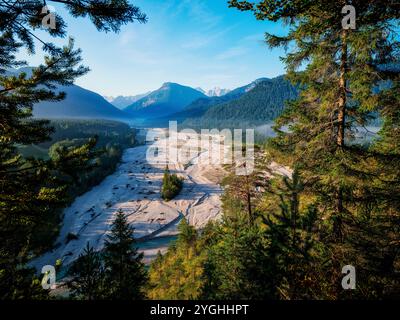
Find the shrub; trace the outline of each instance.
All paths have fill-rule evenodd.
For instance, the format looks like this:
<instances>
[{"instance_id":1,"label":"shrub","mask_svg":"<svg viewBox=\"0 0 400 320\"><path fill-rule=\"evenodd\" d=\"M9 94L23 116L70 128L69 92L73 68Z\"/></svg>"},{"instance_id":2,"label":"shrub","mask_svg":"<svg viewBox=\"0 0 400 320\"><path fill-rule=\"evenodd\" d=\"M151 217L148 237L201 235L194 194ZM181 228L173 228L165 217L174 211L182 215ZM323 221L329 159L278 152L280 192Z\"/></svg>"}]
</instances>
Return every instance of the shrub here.
<instances>
[{"instance_id":1,"label":"shrub","mask_svg":"<svg viewBox=\"0 0 400 320\"><path fill-rule=\"evenodd\" d=\"M168 201L172 199L177 196L180 192L182 188L183 184L183 178L178 177L176 174L171 174L169 170L168 165L164 173L162 188L161 192L161 196L164 200Z\"/></svg>"}]
</instances>

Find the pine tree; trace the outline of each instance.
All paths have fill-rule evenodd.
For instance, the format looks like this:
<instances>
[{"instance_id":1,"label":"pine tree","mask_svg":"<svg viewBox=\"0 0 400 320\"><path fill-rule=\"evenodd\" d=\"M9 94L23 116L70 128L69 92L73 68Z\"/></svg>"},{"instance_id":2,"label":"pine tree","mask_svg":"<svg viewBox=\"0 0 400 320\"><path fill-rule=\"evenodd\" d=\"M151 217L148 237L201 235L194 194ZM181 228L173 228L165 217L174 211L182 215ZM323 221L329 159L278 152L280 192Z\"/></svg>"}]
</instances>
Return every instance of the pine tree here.
<instances>
[{"instance_id":1,"label":"pine tree","mask_svg":"<svg viewBox=\"0 0 400 320\"><path fill-rule=\"evenodd\" d=\"M373 272L373 278L382 279L396 268L399 257L394 245L399 239L395 232L399 214L399 149L394 137L398 136L399 114L399 42L396 33L400 15L396 1L371 0L331 1L310 1L290 0L285 2L266 0L258 2L231 0L230 5L244 11L251 10L259 20L286 21L290 27L288 34L284 36L266 34L266 41L271 48L279 47L292 48L283 59L288 72L288 78L301 88L300 98L289 103L284 113L276 122L277 137L270 144L273 155L282 163L298 167L301 176L305 182L304 190L324 205L317 210L328 221L321 226L321 241L331 245L332 257L338 274L342 265L359 263L377 266L366 250L379 253L375 258L390 265ZM377 115L383 124L376 140L367 145L359 142L356 137L358 130L369 124ZM348 29L342 27L342 9L348 3L356 8L356 30ZM376 244L383 241L392 248L383 254ZM340 298L342 290L338 290L335 297ZM365 269L362 265L357 264L356 268ZM363 246L358 239L365 239Z\"/></svg>"},{"instance_id":2,"label":"pine tree","mask_svg":"<svg viewBox=\"0 0 400 320\"><path fill-rule=\"evenodd\" d=\"M203 297L206 299L238 300L247 299L275 299L274 288L275 275L272 277L273 271L268 257L266 254L266 245L262 230L258 223L250 225L245 211L238 210L236 215L232 211L225 215L221 224L216 226L215 237L207 249L207 260L204 267L207 280L204 291Z\"/></svg>"},{"instance_id":3,"label":"pine tree","mask_svg":"<svg viewBox=\"0 0 400 320\"><path fill-rule=\"evenodd\" d=\"M34 104L43 101L58 101L64 98L64 93L55 93L56 86L73 84L74 79L88 72L88 68L81 65L80 50L74 50L72 38L65 47L59 48L50 42L46 43L35 34L36 30L41 29L54 37L63 37L66 33L66 25L61 16L56 16L56 29L46 28L42 25L42 20L47 13L42 13L43 1L34 0L13 2L3 1L0 6L0 180L0 297L10 299L21 297L28 283L34 282L33 272L15 272L21 271L29 258L29 253L33 250L31 238L36 226L42 224L44 220L65 204L66 192L66 181L59 181L57 173L69 168L68 173L79 174L79 168L72 169L72 164L82 164L89 158L93 142L68 153L68 159L63 159L59 163L32 158L26 159L21 156L15 145L27 145L41 143L49 139L53 129L46 120L32 120L32 111ZM147 17L136 7L124 0L88 1L68 0L64 1L52 0L45 3L62 3L73 17L89 17L99 31L118 31L123 24L134 21L145 22ZM8 69L24 66L25 62L17 60L16 54L25 48L31 54L35 53L35 40L39 41L45 54L44 64L25 72L13 73ZM26 300L31 296L23 296Z\"/></svg>"},{"instance_id":4,"label":"pine tree","mask_svg":"<svg viewBox=\"0 0 400 320\"><path fill-rule=\"evenodd\" d=\"M284 177L276 177L271 183L271 189L266 197L268 201L267 209L262 211L263 223L266 227L263 236L267 245L265 249L265 253L269 260L268 264L273 271L273 284L275 295L281 299L332 299L336 279L331 273L332 267L329 263L329 252L324 244L319 242L319 234L315 232L317 227L321 224L320 217L318 217L318 204L312 203L303 193L304 186L297 171L293 171L292 178Z\"/></svg>"},{"instance_id":5,"label":"pine tree","mask_svg":"<svg viewBox=\"0 0 400 320\"><path fill-rule=\"evenodd\" d=\"M262 170L266 167L264 165L265 157L257 149L254 161L256 165L252 168L247 170L246 163L244 163L238 166L233 166L230 171L231 171L223 180L223 184L225 188L224 196L236 201L234 203L243 207L246 211L249 224L254 224L256 217L255 209L263 193L268 187L268 182L266 179L266 170ZM237 175L236 172L237 168L241 168L247 174L241 175ZM231 203L227 203L228 207Z\"/></svg>"},{"instance_id":6,"label":"pine tree","mask_svg":"<svg viewBox=\"0 0 400 320\"><path fill-rule=\"evenodd\" d=\"M198 299L202 297L206 281L204 270L204 264L207 258L207 238L205 234L199 237L194 227L189 225L185 218L179 224L179 233L178 238L174 244L170 246L164 255L158 254L156 260L152 262L149 272L149 284L147 292L147 296L151 299L185 300L190 299Z\"/></svg>"},{"instance_id":7,"label":"pine tree","mask_svg":"<svg viewBox=\"0 0 400 320\"><path fill-rule=\"evenodd\" d=\"M189 246L190 246L195 243L195 242L197 238L197 233L194 227L189 225L189 224L186 218L183 218L180 223L178 227L179 234L178 238L178 242L181 242Z\"/></svg>"},{"instance_id":8,"label":"pine tree","mask_svg":"<svg viewBox=\"0 0 400 320\"><path fill-rule=\"evenodd\" d=\"M135 240L133 235L134 231L130 226L125 215L121 212L118 212L112 225L111 234L107 236L104 249L104 262L106 270L106 279L109 289L105 296L109 299L123 300L142 299L144 296L143 288L147 281L147 277L143 262L143 253L139 253L135 245Z\"/></svg>"},{"instance_id":9,"label":"pine tree","mask_svg":"<svg viewBox=\"0 0 400 320\"><path fill-rule=\"evenodd\" d=\"M346 3L319 1L306 2L293 0L284 5L278 2L263 1L256 7L249 2L231 1L231 4L245 10L249 9L254 11L258 19L267 19L275 21L279 19L289 19L291 28L287 36L281 37L267 34L266 39L270 47L288 46L294 42L297 48L282 59L286 63L289 79L302 87L301 97L289 105L283 116L279 118L276 125L279 135L275 142L276 147L290 154L292 163L298 164L302 174L315 179L314 183L310 184L329 206L336 240L340 241L344 240L344 222L353 211L352 205L357 199L358 190L369 184L371 176L363 167L363 163L370 161L372 155L362 145L354 144L357 128L368 123L372 111L377 111L384 106L378 103L384 93L372 90L381 82L389 80L393 77L379 69L383 66L396 61L394 49L397 45L392 33L393 19L400 18L394 4L383 4L381 0L368 3L361 1L351 1L357 12L357 30L344 29L341 24L343 17L341 10ZM304 71L298 71L299 67L309 59ZM290 132L279 130L286 125L290 126Z\"/></svg>"},{"instance_id":10,"label":"pine tree","mask_svg":"<svg viewBox=\"0 0 400 320\"><path fill-rule=\"evenodd\" d=\"M171 174L168 166L167 165L164 173L161 192L161 196L164 200L169 201L171 200L179 194L183 186L183 179L179 177L175 174Z\"/></svg>"},{"instance_id":11,"label":"pine tree","mask_svg":"<svg viewBox=\"0 0 400 320\"><path fill-rule=\"evenodd\" d=\"M87 245L83 252L68 270L68 275L72 277L72 279L68 281L68 286L71 292L71 296L75 298L87 300L97 300L102 299L105 286L105 274L102 261L101 253L95 251L88 242Z\"/></svg>"}]
</instances>

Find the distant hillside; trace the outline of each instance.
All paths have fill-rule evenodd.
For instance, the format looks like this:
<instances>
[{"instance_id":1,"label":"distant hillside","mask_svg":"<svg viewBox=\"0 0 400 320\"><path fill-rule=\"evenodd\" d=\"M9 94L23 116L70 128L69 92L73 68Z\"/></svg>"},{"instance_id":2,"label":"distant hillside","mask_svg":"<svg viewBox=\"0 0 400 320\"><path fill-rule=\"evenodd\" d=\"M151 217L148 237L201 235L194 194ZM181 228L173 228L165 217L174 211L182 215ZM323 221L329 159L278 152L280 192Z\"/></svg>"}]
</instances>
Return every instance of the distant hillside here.
<instances>
[{"instance_id":1,"label":"distant hillside","mask_svg":"<svg viewBox=\"0 0 400 320\"><path fill-rule=\"evenodd\" d=\"M70 86L63 86L58 88L58 91L66 92L66 98L59 102L42 102L35 105L33 112L34 116L38 118L81 118L104 119L127 119L127 114L115 107L105 100L102 96L98 94L75 85Z\"/></svg>"},{"instance_id":2,"label":"distant hillside","mask_svg":"<svg viewBox=\"0 0 400 320\"><path fill-rule=\"evenodd\" d=\"M214 88L207 91L207 95L211 97L217 96L218 97L225 95L231 91L230 89L224 89L217 87Z\"/></svg>"},{"instance_id":3,"label":"distant hillside","mask_svg":"<svg viewBox=\"0 0 400 320\"><path fill-rule=\"evenodd\" d=\"M218 87L214 87L214 88L207 91L203 90L203 89L199 87L195 89L203 93L209 97L219 97L225 95L231 91L230 89L222 89Z\"/></svg>"},{"instance_id":4,"label":"distant hillside","mask_svg":"<svg viewBox=\"0 0 400 320\"><path fill-rule=\"evenodd\" d=\"M215 104L209 101L210 105L205 102L196 101L197 107L193 104L184 110L190 115L184 120L183 125L193 126L194 125L207 127L222 123L258 123L271 121L281 114L285 105L285 101L297 98L298 90L281 76L273 79L260 79L247 86L236 89L225 96L220 97L228 101L221 101L214 100ZM229 95L236 95L236 98L229 99Z\"/></svg>"},{"instance_id":5,"label":"distant hillside","mask_svg":"<svg viewBox=\"0 0 400 320\"><path fill-rule=\"evenodd\" d=\"M133 96L126 96L108 97L104 97L107 101L119 109L123 109L137 101L147 96L150 92L145 93Z\"/></svg>"},{"instance_id":6,"label":"distant hillside","mask_svg":"<svg viewBox=\"0 0 400 320\"><path fill-rule=\"evenodd\" d=\"M199 98L206 97L203 93L190 87L184 86L174 83L164 83L162 87L124 109L124 111L136 117L153 118L161 117L182 111L185 107L194 101Z\"/></svg>"},{"instance_id":7,"label":"distant hillside","mask_svg":"<svg viewBox=\"0 0 400 320\"><path fill-rule=\"evenodd\" d=\"M104 119L126 119L128 115L115 107L105 100L103 97L96 93L75 85L63 86L58 87L57 92L66 92L66 97L64 100L57 102L41 102L34 105L33 112L33 116L37 118L47 118L51 119L58 118L81 118ZM13 69L7 70L6 74L11 75L17 75L23 72L27 74L29 78L32 73L32 67L24 67L19 69Z\"/></svg>"},{"instance_id":8,"label":"distant hillside","mask_svg":"<svg viewBox=\"0 0 400 320\"><path fill-rule=\"evenodd\" d=\"M166 117L170 120L184 121L188 118L198 118L204 115L208 109L214 106L237 99L254 88L259 82L265 80L265 78L255 80L255 81L247 85L238 88L228 92L227 94L220 96L203 97L196 100L187 106L180 112L164 117L164 121Z\"/></svg>"},{"instance_id":9,"label":"distant hillside","mask_svg":"<svg viewBox=\"0 0 400 320\"><path fill-rule=\"evenodd\" d=\"M94 136L98 137L97 147L104 147L114 145L118 145L122 147L132 146L135 142L135 129L130 128L128 124L121 122L112 120L72 119L52 119L50 124L56 130L51 136L51 140L40 144L41 147L50 147L54 142L66 140L83 139L88 139Z\"/></svg>"}]
</instances>

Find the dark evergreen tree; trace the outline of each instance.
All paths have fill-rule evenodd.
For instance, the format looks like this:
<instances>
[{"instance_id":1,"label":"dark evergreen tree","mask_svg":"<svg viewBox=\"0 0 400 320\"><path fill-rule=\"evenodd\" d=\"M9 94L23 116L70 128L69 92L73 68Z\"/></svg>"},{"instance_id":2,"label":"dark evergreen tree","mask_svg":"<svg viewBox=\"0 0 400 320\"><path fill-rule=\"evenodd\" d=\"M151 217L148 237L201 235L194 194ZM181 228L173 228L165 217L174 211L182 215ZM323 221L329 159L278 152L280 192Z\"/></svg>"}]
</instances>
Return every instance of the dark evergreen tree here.
<instances>
[{"instance_id":1,"label":"dark evergreen tree","mask_svg":"<svg viewBox=\"0 0 400 320\"><path fill-rule=\"evenodd\" d=\"M273 282L275 278L271 276L271 268L268 262L268 258L265 254L265 245L260 228L255 225L249 225L247 215L239 212L235 219L231 211L228 219L227 216L222 224L217 227L215 242L208 249L208 258L205 264L205 272L207 279L203 295L207 299L228 300L257 299L270 299L274 298L273 287Z\"/></svg>"},{"instance_id":2,"label":"dark evergreen tree","mask_svg":"<svg viewBox=\"0 0 400 320\"><path fill-rule=\"evenodd\" d=\"M286 36L266 35L266 40L270 47L292 47L283 59L286 65L289 79L302 89L298 99L290 103L284 113L276 122L277 137L270 143L272 155L280 162L292 166L296 165L304 181L305 192L319 202L318 214L326 220L318 229L320 241L330 247L333 265L332 274L339 274L343 265L352 264L360 270L368 269L371 273L364 272L365 279L377 279L376 283L388 283L391 293L400 290L396 279L399 263L399 256L394 244L399 242L396 223L399 217L399 200L400 182L398 173L400 156L397 141L393 138L398 135L399 117L399 41L397 33L400 14L396 1L371 0L333 1L304 1L300 0L278 1L266 0L254 2L231 0L230 5L240 9L253 11L258 20L285 21L291 26ZM378 115L383 122L377 138L369 145L358 143L357 131L368 124ZM349 29L342 27L342 9L348 3L356 8L356 29ZM370 280L363 282L369 289L358 290L356 294L368 296L377 289L382 293L382 284L375 287ZM344 297L342 288L338 288L335 294L336 299ZM378 246L384 246L386 250L381 250Z\"/></svg>"},{"instance_id":3,"label":"dark evergreen tree","mask_svg":"<svg viewBox=\"0 0 400 320\"><path fill-rule=\"evenodd\" d=\"M66 33L66 25L61 16L57 15L55 28L46 28L41 22L47 13L42 13L43 4L62 3L73 17L89 17L100 31L118 31L121 25L134 21L145 22L146 18L137 7L130 4L125 0L87 1L72 0L60 1L56 0L43 2L38 0L31 1L3 1L0 5L0 177L0 288L1 298L32 298L27 294L26 285L35 281L32 272L22 272L32 250L32 235L36 227L53 214L55 209L63 206L66 197L65 192L66 188L65 181L58 181L55 172L64 171L58 164L66 165L70 168L73 164L85 162L93 147L92 143L73 151L69 151L69 159L64 159L58 163L31 158L23 158L17 149L16 144L25 145L35 144L48 140L53 130L45 120L31 120L33 104L43 101L58 101L64 98L64 94L55 92L56 86L72 84L75 78L88 72L88 68L81 66L80 50L74 50L72 38L66 47L60 48L51 43L45 43L34 32L40 29L47 31L52 37L63 37ZM17 61L16 54L24 48L31 54L35 53L34 40L39 40L46 55L44 64L18 73L9 70L26 64L22 61ZM76 173L77 169L68 171Z\"/></svg>"},{"instance_id":4,"label":"dark evergreen tree","mask_svg":"<svg viewBox=\"0 0 400 320\"><path fill-rule=\"evenodd\" d=\"M178 227L179 234L178 238L178 242L182 242L189 246L193 245L195 242L197 238L197 233L194 227L189 225L189 224L186 218L183 218L180 223Z\"/></svg>"},{"instance_id":5,"label":"dark evergreen tree","mask_svg":"<svg viewBox=\"0 0 400 320\"><path fill-rule=\"evenodd\" d=\"M68 281L68 286L71 292L71 296L74 298L88 300L100 300L103 296L103 292L107 286L105 282L105 274L102 261L101 254L100 252L96 252L93 247L92 248L88 242L87 245L83 252L68 270L68 274L72 279Z\"/></svg>"},{"instance_id":6,"label":"dark evergreen tree","mask_svg":"<svg viewBox=\"0 0 400 320\"><path fill-rule=\"evenodd\" d=\"M261 213L263 222L266 227L263 236L267 245L264 252L268 258L268 264L271 271L272 280L275 297L288 300L299 299L330 299L334 297L335 283L340 283L337 273L330 273L332 267L329 261L329 250L324 244L319 242L319 235L316 231L322 220L318 215L318 206L305 197L303 191L304 187L296 170L291 177L275 178L272 182L272 186L267 197L267 209Z\"/></svg>"},{"instance_id":7,"label":"dark evergreen tree","mask_svg":"<svg viewBox=\"0 0 400 320\"><path fill-rule=\"evenodd\" d=\"M123 300L142 299L144 296L143 288L147 280L147 276L143 261L143 253L139 253L135 245L134 232L127 221L126 217L122 212L118 212L112 225L111 234L107 236L105 243L104 254L104 262L106 270L106 278L108 290L105 296L109 299Z\"/></svg>"},{"instance_id":8,"label":"dark evergreen tree","mask_svg":"<svg viewBox=\"0 0 400 320\"><path fill-rule=\"evenodd\" d=\"M302 90L299 99L290 104L283 116L279 118L276 125L279 136L274 142L277 148L290 156L290 160L298 165L302 174L315 179L309 186L323 197L323 201L329 205L336 240L343 241L345 230L344 222L354 211L353 202L363 199L357 194L370 183L371 172L363 167L363 163L370 161L373 156L361 145L354 143L357 128L368 123L372 111L378 111L386 106L380 97L389 94L388 90L378 92L373 90L379 83L393 79L393 75L381 71L381 66L398 61L396 55L397 41L394 36L392 29L399 14L394 3L383 5L383 1L351 1L357 12L357 30L344 29L342 25L344 1L329 2L325 1L289 1L284 4L266 0L256 5L246 1L230 3L244 10L253 10L258 19L280 20L287 19L292 27L287 35L283 37L267 34L266 39L270 47L287 46L294 43L296 48L283 59L287 66L289 79L301 86ZM298 71L299 67L309 60L304 71ZM287 124L291 130L281 130Z\"/></svg>"},{"instance_id":9,"label":"dark evergreen tree","mask_svg":"<svg viewBox=\"0 0 400 320\"><path fill-rule=\"evenodd\" d=\"M179 194L183 186L183 179L179 177L175 174L171 174L169 169L167 165L164 173L162 186L161 195L162 198L167 201L171 200Z\"/></svg>"},{"instance_id":10,"label":"dark evergreen tree","mask_svg":"<svg viewBox=\"0 0 400 320\"><path fill-rule=\"evenodd\" d=\"M183 218L179 225L179 233L178 238L174 244L170 246L164 255L158 254L156 260L152 262L149 272L149 283L147 292L147 296L151 299L167 299L171 300L184 299L198 299L202 297L206 281L204 269L204 264L207 258L207 252L206 248L208 244L207 238L204 233L200 238L194 227L188 224L187 220Z\"/></svg>"}]
</instances>

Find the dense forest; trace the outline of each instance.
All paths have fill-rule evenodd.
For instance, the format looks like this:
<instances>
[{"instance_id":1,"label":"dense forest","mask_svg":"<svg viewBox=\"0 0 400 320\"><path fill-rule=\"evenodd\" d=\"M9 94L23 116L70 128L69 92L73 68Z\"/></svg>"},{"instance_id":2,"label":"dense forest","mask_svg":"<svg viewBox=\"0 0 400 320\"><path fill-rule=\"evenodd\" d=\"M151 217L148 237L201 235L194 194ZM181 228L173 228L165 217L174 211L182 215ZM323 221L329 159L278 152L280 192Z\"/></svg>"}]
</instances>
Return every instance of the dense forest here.
<instances>
[{"instance_id":1,"label":"dense forest","mask_svg":"<svg viewBox=\"0 0 400 320\"><path fill-rule=\"evenodd\" d=\"M97 137L97 148L101 148L115 146L119 146L123 148L131 146L135 143L135 130L130 128L127 124L120 122L109 120L102 120L56 119L50 120L50 126L55 130L51 134L49 140L35 145L18 145L19 149L23 156L27 157L32 156L37 157L41 157L45 159L49 157L49 148L56 149L56 143L60 144L67 143L71 144L75 140L86 141L93 137Z\"/></svg>"},{"instance_id":2,"label":"dense forest","mask_svg":"<svg viewBox=\"0 0 400 320\"><path fill-rule=\"evenodd\" d=\"M51 120L50 124L54 130L50 137L49 141L34 145L19 146L20 153L26 157L37 157L52 162L57 166L63 167L63 170L54 170L53 176L66 184L64 206L67 206L78 196L86 192L101 182L104 178L113 173L121 158L124 149L135 145L135 130L123 123L107 120L82 120L60 119L58 120ZM32 253L37 254L50 249L58 233L62 215L62 208L49 211L43 222L36 226L36 230L31 239ZM90 146L91 150L86 160L86 166L76 172L66 172L63 166L63 161L69 157L73 157L73 153L78 150L88 148Z\"/></svg>"},{"instance_id":3,"label":"dense forest","mask_svg":"<svg viewBox=\"0 0 400 320\"><path fill-rule=\"evenodd\" d=\"M197 106L192 105L187 118L183 121L182 126L209 127L209 128L226 126L231 127L242 127L245 122L248 126L266 123L275 120L283 112L286 102L297 98L298 90L289 82L282 77L278 77L273 79L261 79L252 89L235 99L227 99L228 101L222 97L213 99L215 101L210 105L210 101L206 102Z\"/></svg>"},{"instance_id":4,"label":"dense forest","mask_svg":"<svg viewBox=\"0 0 400 320\"><path fill-rule=\"evenodd\" d=\"M291 46L292 50L283 59L287 69L287 79L301 88L298 98L290 102L275 122L276 137L268 140L260 156L256 159L257 169L253 174L243 177L232 174L227 178L224 197L224 214L222 222L212 223L199 233L183 221L179 239L166 255L157 257L150 270L149 297L167 299L330 299L396 299L400 298L399 257L400 181L399 117L400 97L400 76L397 66L400 59L398 35L399 12L391 1L351 1L357 9L357 26L355 30L342 28L341 3L329 1L288 1L284 3L272 1L251 2L231 0L229 5L240 10L253 12L257 19L274 21L283 20L289 22L290 30L286 36L266 34L266 41L270 48ZM357 143L357 129L370 123L372 115L378 116L381 126L376 138L368 143ZM342 271L345 266L353 266L358 278L351 290L345 290ZM287 176L273 174L268 165L272 160L292 168L292 173Z\"/></svg>"},{"instance_id":5,"label":"dense forest","mask_svg":"<svg viewBox=\"0 0 400 320\"><path fill-rule=\"evenodd\" d=\"M265 119L279 114L274 125L276 136L268 140L256 154L256 169L245 176L235 175L235 166L225 168L230 172L224 181L223 214L222 220L210 223L202 230L196 230L182 219L177 240L164 255L159 254L147 272L135 243L133 231L122 212L117 213L103 251L97 253L90 245L68 270L70 298L91 300L98 299L124 300L145 299L329 299L400 299L400 293L400 74L397 67L400 60L400 45L398 36L400 13L394 0L354 0L350 3L357 8L357 25L355 29L344 28L341 22L344 2L323 0L305 1L230 1L228 6L253 13L258 20L285 21L289 27L286 35L265 34L269 48L291 48L282 59L287 69L286 79L301 90L283 109L270 100L277 110L259 110ZM42 47L48 54L43 64L33 70L29 78L24 74L9 76L3 71L22 64L15 58L19 48L35 49L32 35L28 30L36 28L40 22L34 18L42 5L42 1L20 2L14 6L0 5L0 129L0 299L47 299L55 297L41 287L40 279L28 264L30 259L50 245L57 231L60 211L75 196L101 179L95 169L104 165L101 171L111 170L121 155L115 144L132 142L132 133L116 124L50 122L31 118L33 105L40 101L59 101L65 97L53 90L58 85L68 85L89 70L81 64L80 50L74 49L72 39L64 49L47 42ZM136 7L124 0L86 1L69 0L66 7L73 17L88 16L99 31L118 31L122 24L135 21L146 23L146 16ZM381 126L374 139L367 144L356 142L357 129L371 122L371 114L379 116ZM344 286L342 269L351 265L356 271L356 284L349 289ZM22 155L23 145L49 149L48 157ZM241 116L241 111L229 102L218 111L233 118ZM273 161L291 169L289 174L278 174L270 167ZM54 36L65 36L66 23L58 23L58 29L49 32ZM104 134L94 132L95 126L108 126ZM76 136L68 130L77 127L86 134ZM284 93L276 91L277 102L284 98Z\"/></svg>"},{"instance_id":6,"label":"dense forest","mask_svg":"<svg viewBox=\"0 0 400 320\"><path fill-rule=\"evenodd\" d=\"M62 101L66 93L57 91L57 87L72 85L76 78L87 73L89 69L81 64L81 51L74 48L74 41L71 37L65 46L60 47L51 42L45 42L35 35L35 31L41 29L56 38L64 38L67 33L67 25L61 16L57 15L56 29L43 28L41 22L47 13L43 10L43 1L35 1L10 3L6 1L0 5L0 131L0 295L1 299L48 299L48 291L43 289L35 271L28 264L29 260L45 247L51 246L53 236L57 233L59 213L70 201L71 189L80 189L85 182L87 175L96 165L100 149L96 149L96 136L77 146L62 146L56 150L56 157L47 159L25 156L20 153L21 146L38 145L50 140L54 130L49 121L32 118L34 104L45 101ZM68 13L74 17L88 17L99 31L118 31L122 25L136 21L144 24L148 18L138 8L124 0L110 1L90 1L84 2L72 0L64 3ZM45 55L44 63L31 70L29 75L25 72L10 75L7 71L27 64L16 57L21 49L33 54L37 44L33 39L39 39L39 44ZM60 1L47 1L47 4Z\"/></svg>"},{"instance_id":7,"label":"dense forest","mask_svg":"<svg viewBox=\"0 0 400 320\"><path fill-rule=\"evenodd\" d=\"M40 144L39 147L43 148L49 146L48 153L51 160L56 161L60 161L65 153L80 147L95 139L96 143L93 149L93 156L90 160L92 168L80 175L70 188L69 192L71 200L101 182L107 176L113 172L120 161L124 149L135 146L135 129L131 129L127 124L108 120L52 120L50 123L55 130L49 142Z\"/></svg>"}]
</instances>

